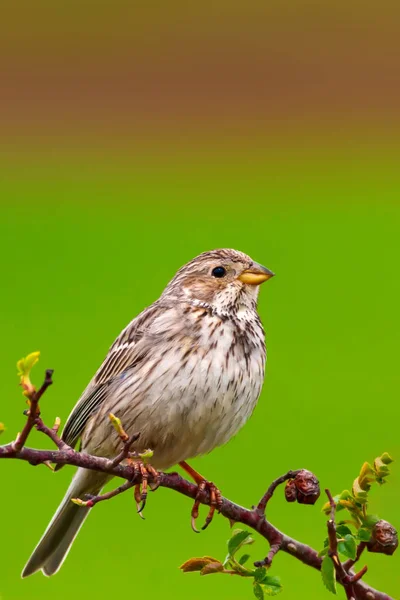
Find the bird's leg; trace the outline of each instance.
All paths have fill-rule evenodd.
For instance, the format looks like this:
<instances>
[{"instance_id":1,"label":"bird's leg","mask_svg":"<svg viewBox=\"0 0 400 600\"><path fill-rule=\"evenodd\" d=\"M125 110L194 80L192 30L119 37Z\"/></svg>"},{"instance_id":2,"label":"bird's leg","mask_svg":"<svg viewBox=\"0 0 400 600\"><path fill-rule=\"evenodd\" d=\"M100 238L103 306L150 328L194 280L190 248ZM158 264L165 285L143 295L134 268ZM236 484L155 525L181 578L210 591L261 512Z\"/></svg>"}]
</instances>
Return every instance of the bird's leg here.
<instances>
[{"instance_id":1,"label":"bird's leg","mask_svg":"<svg viewBox=\"0 0 400 600\"><path fill-rule=\"evenodd\" d=\"M198 489L194 504L193 505L191 513L191 523L193 531L198 533L199 531L196 527L196 523L199 513L200 499L202 492L208 489L210 496L210 509L202 529L206 529L212 520L216 509L220 508L222 504L222 496L220 491L212 482L208 481L187 463L183 461L178 464L192 477L192 479L198 484Z\"/></svg>"},{"instance_id":2,"label":"bird's leg","mask_svg":"<svg viewBox=\"0 0 400 600\"><path fill-rule=\"evenodd\" d=\"M134 468L135 474L141 475L142 479L141 484L135 484L134 495L139 515L143 518L142 512L146 504L147 497L148 481L149 475L155 480L152 488L153 492L159 486L160 480L160 475L148 461L153 456L153 452L151 450L147 450L142 453L131 452L128 460L132 467Z\"/></svg>"}]
</instances>

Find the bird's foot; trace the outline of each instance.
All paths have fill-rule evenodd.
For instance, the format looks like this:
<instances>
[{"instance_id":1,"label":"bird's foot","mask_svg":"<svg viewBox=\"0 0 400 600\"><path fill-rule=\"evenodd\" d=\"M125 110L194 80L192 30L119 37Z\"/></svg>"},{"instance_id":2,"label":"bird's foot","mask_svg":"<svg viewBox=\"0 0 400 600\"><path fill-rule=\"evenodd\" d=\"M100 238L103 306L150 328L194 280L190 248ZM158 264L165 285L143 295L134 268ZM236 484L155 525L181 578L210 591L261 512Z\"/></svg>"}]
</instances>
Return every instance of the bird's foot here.
<instances>
[{"instance_id":1,"label":"bird's foot","mask_svg":"<svg viewBox=\"0 0 400 600\"><path fill-rule=\"evenodd\" d=\"M153 457L153 453L151 450L147 450L142 453L130 453L129 462L133 468L136 475L141 475L142 479L141 483L135 485L134 491L134 495L137 507L137 511L141 518L144 518L142 512L145 507L146 503L149 484L148 483L149 475L153 480L149 487L153 492L159 487L160 481L160 475L156 469L147 461Z\"/></svg>"},{"instance_id":2,"label":"bird's foot","mask_svg":"<svg viewBox=\"0 0 400 600\"><path fill-rule=\"evenodd\" d=\"M204 491L208 490L210 497L210 509L203 526L202 525L202 530L204 530L208 527L212 520L216 509L220 509L222 505L222 496L220 491L213 483L208 481L185 461L181 461L179 464L193 479L198 484L198 489L194 504L191 513L191 524L193 531L199 533L199 531L196 527L196 521L198 517L201 496Z\"/></svg>"},{"instance_id":3,"label":"bird's foot","mask_svg":"<svg viewBox=\"0 0 400 600\"><path fill-rule=\"evenodd\" d=\"M204 491L208 490L210 497L210 508L204 524L201 529L205 530L213 520L214 514L216 509L220 510L222 503L222 496L220 491L212 482L204 480L198 483L198 489L194 504L193 505L191 513L191 525L194 532L199 533L199 531L196 527L196 523L199 513L199 508L201 501L201 496Z\"/></svg>"}]
</instances>

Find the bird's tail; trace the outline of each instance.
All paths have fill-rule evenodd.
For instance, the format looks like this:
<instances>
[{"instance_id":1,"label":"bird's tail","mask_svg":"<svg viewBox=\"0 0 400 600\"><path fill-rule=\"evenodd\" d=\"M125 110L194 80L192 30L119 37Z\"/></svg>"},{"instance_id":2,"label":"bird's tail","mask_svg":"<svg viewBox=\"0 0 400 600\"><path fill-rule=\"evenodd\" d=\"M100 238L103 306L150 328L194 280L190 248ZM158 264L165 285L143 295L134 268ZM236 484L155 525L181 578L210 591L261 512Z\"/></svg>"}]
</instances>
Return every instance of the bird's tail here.
<instances>
[{"instance_id":1,"label":"bird's tail","mask_svg":"<svg viewBox=\"0 0 400 600\"><path fill-rule=\"evenodd\" d=\"M67 555L73 542L89 512L89 508L79 506L71 502L71 498L81 498L86 494L98 494L109 478L107 475L79 468L59 507L27 563L22 573L23 579L41 569L46 576L50 576L58 571Z\"/></svg>"}]
</instances>

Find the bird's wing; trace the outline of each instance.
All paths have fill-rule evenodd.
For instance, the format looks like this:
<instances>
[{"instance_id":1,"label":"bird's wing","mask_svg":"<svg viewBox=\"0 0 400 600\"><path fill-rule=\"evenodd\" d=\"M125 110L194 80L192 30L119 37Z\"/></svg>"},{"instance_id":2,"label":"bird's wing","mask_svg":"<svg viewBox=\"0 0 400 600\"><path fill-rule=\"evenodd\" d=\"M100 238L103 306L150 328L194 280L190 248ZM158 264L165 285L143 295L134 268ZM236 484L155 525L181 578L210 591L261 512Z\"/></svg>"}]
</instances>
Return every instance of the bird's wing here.
<instances>
[{"instance_id":1,"label":"bird's wing","mask_svg":"<svg viewBox=\"0 0 400 600\"><path fill-rule=\"evenodd\" d=\"M149 343L144 344L143 340L159 309L157 302L146 309L123 330L111 347L105 359L72 411L67 420L61 438L69 445L74 447L81 435L91 415L97 411L107 396L109 386L117 376L132 368L144 359L149 349Z\"/></svg>"}]
</instances>

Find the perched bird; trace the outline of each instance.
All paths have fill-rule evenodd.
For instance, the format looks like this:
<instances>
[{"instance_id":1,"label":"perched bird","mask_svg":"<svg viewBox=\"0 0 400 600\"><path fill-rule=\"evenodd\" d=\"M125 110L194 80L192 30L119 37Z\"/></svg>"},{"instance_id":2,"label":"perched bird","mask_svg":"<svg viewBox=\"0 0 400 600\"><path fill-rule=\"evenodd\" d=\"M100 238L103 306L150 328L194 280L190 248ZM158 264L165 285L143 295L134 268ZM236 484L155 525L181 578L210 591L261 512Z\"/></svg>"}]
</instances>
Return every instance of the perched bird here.
<instances>
[{"instance_id":1,"label":"perched bird","mask_svg":"<svg viewBox=\"0 0 400 600\"><path fill-rule=\"evenodd\" d=\"M111 347L106 357L69 416L62 435L63 441L74 447L80 438L82 452L112 458L119 452L120 440L110 425L108 416L111 412L121 419L125 430L130 433L140 432L140 437L131 448L139 452L148 447L153 451L152 466L159 471L180 463L201 483L202 478L187 465L186 459L209 452L235 435L251 415L261 392L266 358L264 331L257 312L258 286L274 274L243 253L232 249L220 249L203 253L181 268L165 289L160 298L142 312L124 329ZM51 576L59 569L90 509L71 503L72 498L98 494L111 476L79 468L61 504L25 567L22 576L26 577L41 569L45 575Z\"/></svg>"}]
</instances>

